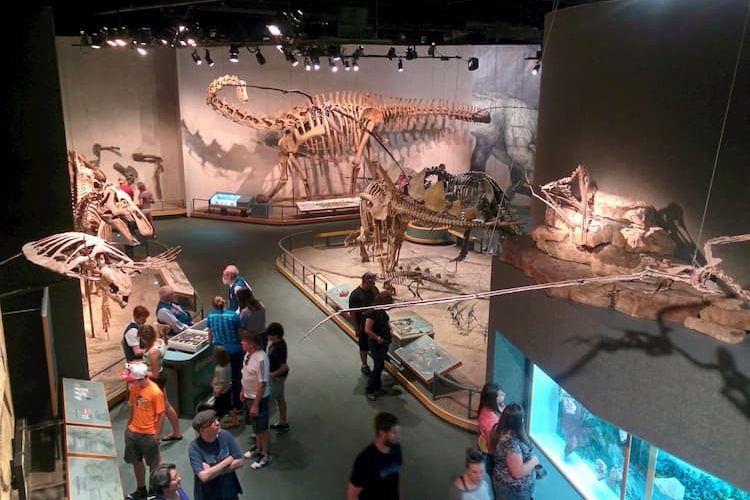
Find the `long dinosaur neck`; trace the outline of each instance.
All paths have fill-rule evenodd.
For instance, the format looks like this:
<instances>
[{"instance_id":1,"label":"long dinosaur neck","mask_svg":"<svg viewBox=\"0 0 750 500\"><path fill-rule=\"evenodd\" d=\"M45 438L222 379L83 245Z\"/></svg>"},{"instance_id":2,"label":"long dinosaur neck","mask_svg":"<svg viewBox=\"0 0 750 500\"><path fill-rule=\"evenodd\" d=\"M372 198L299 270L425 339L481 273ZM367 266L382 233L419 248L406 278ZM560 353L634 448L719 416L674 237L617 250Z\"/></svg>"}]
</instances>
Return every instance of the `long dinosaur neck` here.
<instances>
[{"instance_id":1,"label":"long dinosaur neck","mask_svg":"<svg viewBox=\"0 0 750 500\"><path fill-rule=\"evenodd\" d=\"M285 128L285 124L274 115L269 116L261 113L253 113L233 105L219 95L223 87L228 86L235 87L238 99L243 102L247 101L246 83L238 77L234 75L225 75L212 81L208 88L206 101L208 105L224 117L242 125L261 130L281 130Z\"/></svg>"}]
</instances>

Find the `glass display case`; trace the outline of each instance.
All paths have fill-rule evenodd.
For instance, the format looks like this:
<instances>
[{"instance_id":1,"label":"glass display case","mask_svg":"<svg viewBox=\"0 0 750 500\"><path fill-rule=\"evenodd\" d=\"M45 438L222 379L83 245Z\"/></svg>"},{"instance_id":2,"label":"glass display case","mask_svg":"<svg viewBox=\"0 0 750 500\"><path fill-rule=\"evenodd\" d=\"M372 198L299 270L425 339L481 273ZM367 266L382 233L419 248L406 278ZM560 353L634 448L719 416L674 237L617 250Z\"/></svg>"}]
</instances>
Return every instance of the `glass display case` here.
<instances>
[{"instance_id":1,"label":"glass display case","mask_svg":"<svg viewBox=\"0 0 750 500\"><path fill-rule=\"evenodd\" d=\"M538 367L533 366L529 420L529 433L532 440L583 497L595 499L613 499L624 498L636 500L644 499L663 500L701 499L750 500L749 494L655 447L649 443L597 417L575 399Z\"/></svg>"}]
</instances>

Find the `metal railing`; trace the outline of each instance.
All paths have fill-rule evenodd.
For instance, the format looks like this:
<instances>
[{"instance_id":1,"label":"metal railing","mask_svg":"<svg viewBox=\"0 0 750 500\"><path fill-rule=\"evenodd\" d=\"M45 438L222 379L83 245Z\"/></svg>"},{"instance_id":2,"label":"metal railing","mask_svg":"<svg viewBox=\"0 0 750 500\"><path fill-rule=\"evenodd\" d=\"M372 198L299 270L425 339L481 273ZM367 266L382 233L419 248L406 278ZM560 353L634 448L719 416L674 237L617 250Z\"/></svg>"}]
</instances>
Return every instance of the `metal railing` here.
<instances>
[{"instance_id":1,"label":"metal railing","mask_svg":"<svg viewBox=\"0 0 750 500\"><path fill-rule=\"evenodd\" d=\"M438 387L438 383L442 383L456 390L464 390L468 392L467 419L471 420L477 417L472 417L472 405L473 395L475 394L480 395L481 390L472 388L459 383L436 372L434 372L431 386L432 398L433 400L437 400L440 396L437 391Z\"/></svg>"},{"instance_id":2,"label":"metal railing","mask_svg":"<svg viewBox=\"0 0 750 500\"><path fill-rule=\"evenodd\" d=\"M209 199L197 198L192 198L192 212L218 213L222 215L232 215L244 217L249 217L286 220L299 219L299 211L296 205L292 205L280 203L273 203L263 204L268 206L268 211L267 216L260 217L254 214L251 208L218 206L219 205L211 205Z\"/></svg>"},{"instance_id":3,"label":"metal railing","mask_svg":"<svg viewBox=\"0 0 750 500\"><path fill-rule=\"evenodd\" d=\"M322 298L327 306L331 306L327 293L329 284L327 280L321 279L318 277L320 273L313 269L298 258L292 253L296 243L303 237L307 246L312 246L314 235L312 231L305 231L284 236L279 240L278 245L282 253L280 256L282 266L294 276L301 279L302 284L306 286L312 290L313 294ZM297 247L306 245L299 243ZM311 285L307 283L311 279ZM284 246L288 243L288 248Z\"/></svg>"},{"instance_id":4,"label":"metal railing","mask_svg":"<svg viewBox=\"0 0 750 500\"><path fill-rule=\"evenodd\" d=\"M288 235L281 238L278 243L281 252L280 259L282 266L294 276L301 279L302 283L316 295L324 299L327 306L331 306L327 293L329 285L328 281L317 277L319 273L306 264L292 253L295 247L306 246L312 246L315 235L311 230ZM479 395L481 390L463 385L438 373L434 373L431 386L430 385L433 402L444 395L438 394L438 383L459 391L468 391L467 419L472 420L477 418L472 415L473 411L472 404L475 394ZM406 369L399 360L389 352L389 361L400 371Z\"/></svg>"}]
</instances>

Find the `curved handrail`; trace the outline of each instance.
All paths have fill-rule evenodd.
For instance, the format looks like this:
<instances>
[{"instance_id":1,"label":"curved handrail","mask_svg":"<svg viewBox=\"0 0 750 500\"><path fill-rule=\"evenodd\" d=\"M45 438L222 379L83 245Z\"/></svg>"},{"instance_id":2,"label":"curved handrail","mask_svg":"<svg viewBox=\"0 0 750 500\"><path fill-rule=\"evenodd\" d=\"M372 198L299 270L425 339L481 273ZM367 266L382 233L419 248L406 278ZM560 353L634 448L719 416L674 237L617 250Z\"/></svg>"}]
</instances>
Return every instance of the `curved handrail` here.
<instances>
[{"instance_id":1,"label":"curved handrail","mask_svg":"<svg viewBox=\"0 0 750 500\"><path fill-rule=\"evenodd\" d=\"M433 400L437 400L437 385L438 381L443 383L458 390L466 390L468 393L467 418L471 421L472 404L473 394L481 394L481 389L476 389L466 386L448 378L436 372L433 372L432 387L432 392Z\"/></svg>"}]
</instances>

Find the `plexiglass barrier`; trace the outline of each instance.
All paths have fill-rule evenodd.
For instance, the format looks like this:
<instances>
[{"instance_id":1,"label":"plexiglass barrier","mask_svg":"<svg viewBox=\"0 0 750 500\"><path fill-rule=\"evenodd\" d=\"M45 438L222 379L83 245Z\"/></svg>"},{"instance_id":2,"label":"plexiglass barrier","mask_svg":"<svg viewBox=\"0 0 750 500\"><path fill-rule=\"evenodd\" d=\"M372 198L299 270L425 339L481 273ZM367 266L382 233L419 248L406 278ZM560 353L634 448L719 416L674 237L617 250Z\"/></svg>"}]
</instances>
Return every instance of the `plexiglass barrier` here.
<instances>
[{"instance_id":1,"label":"plexiglass barrier","mask_svg":"<svg viewBox=\"0 0 750 500\"><path fill-rule=\"evenodd\" d=\"M581 495L590 499L629 499L680 500L685 499L750 500L749 494L669 454L597 417L575 399L538 367L533 366L529 423L531 438Z\"/></svg>"}]
</instances>

